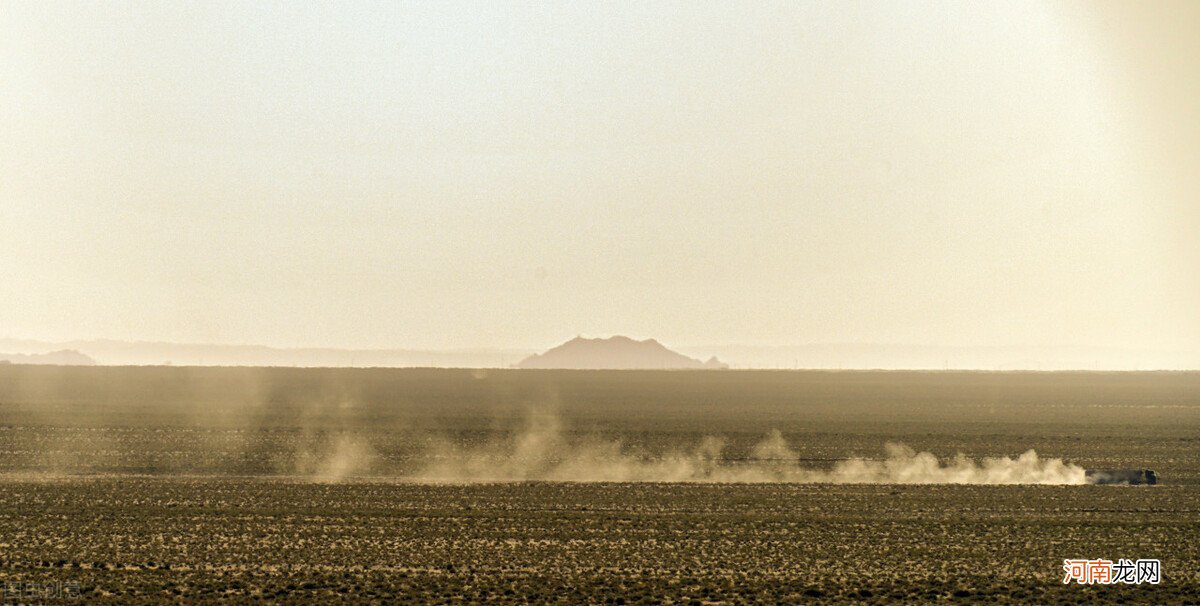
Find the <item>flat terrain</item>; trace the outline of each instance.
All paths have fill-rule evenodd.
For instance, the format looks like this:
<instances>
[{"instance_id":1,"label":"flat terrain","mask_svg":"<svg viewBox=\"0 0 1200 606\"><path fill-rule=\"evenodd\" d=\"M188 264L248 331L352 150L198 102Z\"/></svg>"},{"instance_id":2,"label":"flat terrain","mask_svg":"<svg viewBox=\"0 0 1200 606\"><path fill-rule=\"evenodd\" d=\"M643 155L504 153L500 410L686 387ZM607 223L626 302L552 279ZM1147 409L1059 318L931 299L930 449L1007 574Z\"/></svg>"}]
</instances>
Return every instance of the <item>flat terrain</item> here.
<instances>
[{"instance_id":1,"label":"flat terrain","mask_svg":"<svg viewBox=\"0 0 1200 606\"><path fill-rule=\"evenodd\" d=\"M87 600L126 604L187 601L500 602L857 602L912 601L1199 603L1200 586L1200 373L603 372L339 369L0 367L0 576L7 583L77 582ZM524 482L433 484L412 481L450 448L520 447L540 419L552 419L555 441L613 443L644 458L693 447L708 435L727 439L723 457L740 460L772 429L780 430L803 465L822 468L849 457L881 458L885 441L901 442L939 456L1013 457L1028 449L1086 467L1153 467L1163 483L1155 487ZM1061 585L1063 558L1161 558L1165 577L1159 586L1078 587Z\"/></svg>"}]
</instances>

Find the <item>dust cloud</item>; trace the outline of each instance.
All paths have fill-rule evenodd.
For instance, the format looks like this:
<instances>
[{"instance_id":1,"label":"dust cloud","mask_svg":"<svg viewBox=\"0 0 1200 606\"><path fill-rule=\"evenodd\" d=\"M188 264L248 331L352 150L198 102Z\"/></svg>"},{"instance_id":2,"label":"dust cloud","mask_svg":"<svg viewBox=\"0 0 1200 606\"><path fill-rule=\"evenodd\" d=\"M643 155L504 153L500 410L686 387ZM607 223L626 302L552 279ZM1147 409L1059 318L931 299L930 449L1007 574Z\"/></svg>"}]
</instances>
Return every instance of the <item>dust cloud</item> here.
<instances>
[{"instance_id":1,"label":"dust cloud","mask_svg":"<svg viewBox=\"0 0 1200 606\"><path fill-rule=\"evenodd\" d=\"M1032 450L1015 457L972 459L964 455L942 458L898 444L888 444L882 457L823 462L805 461L779 431L771 431L750 449L715 436L684 438L664 448L660 439L653 448L608 437L587 437L563 427L567 416L558 414L558 393L502 392L489 428L487 419L441 425L384 411L367 384L351 374L328 377L310 371L269 374L260 369L122 371L110 377L54 368L19 374L0 391L7 404L5 423L0 425L0 473L0 477L68 478L83 475L107 474L275 476L325 483L362 480L434 483L546 481L579 482L664 482L932 484L1087 484L1085 469L1053 458L1041 458ZM526 405L517 398L542 400L546 405ZM475 379L485 379L485 371L472 371ZM500 437L475 441L480 434ZM487 416L483 407L468 410Z\"/></svg>"},{"instance_id":2,"label":"dust cloud","mask_svg":"<svg viewBox=\"0 0 1200 606\"><path fill-rule=\"evenodd\" d=\"M292 472L320 483L336 483L351 477L369 475L378 456L367 439L347 433L339 433L326 439L317 448L301 450L294 455Z\"/></svg>"},{"instance_id":3,"label":"dust cloud","mask_svg":"<svg viewBox=\"0 0 1200 606\"><path fill-rule=\"evenodd\" d=\"M930 452L917 452L902 444L889 443L885 447L886 459L853 458L837 462L829 469L806 468L778 430L773 430L752 448L749 458L734 460L725 457L725 440L712 436L704 437L690 449L652 456L625 447L620 440L568 440L556 415L532 415L528 427L511 439L481 447L463 448L445 441L438 444L428 456L433 461L414 478L424 482L463 483L533 481L602 482L791 483L876 484L1086 484L1085 469L1058 459L1040 458L1032 449L1014 458L1001 457L985 458L978 462L962 454L944 462Z\"/></svg>"}]
</instances>

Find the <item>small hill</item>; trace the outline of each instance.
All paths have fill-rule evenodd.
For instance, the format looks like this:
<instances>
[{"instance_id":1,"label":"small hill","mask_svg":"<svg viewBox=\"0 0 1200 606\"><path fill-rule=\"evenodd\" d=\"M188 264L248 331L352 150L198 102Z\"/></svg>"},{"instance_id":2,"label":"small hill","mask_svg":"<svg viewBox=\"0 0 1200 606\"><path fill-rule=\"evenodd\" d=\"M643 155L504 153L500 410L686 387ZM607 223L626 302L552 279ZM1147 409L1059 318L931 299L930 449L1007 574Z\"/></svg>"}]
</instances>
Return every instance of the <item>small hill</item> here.
<instances>
[{"instance_id":1,"label":"small hill","mask_svg":"<svg viewBox=\"0 0 1200 606\"><path fill-rule=\"evenodd\" d=\"M623 336L614 336L606 339L601 338L591 339L578 337L540 354L533 355L516 364L516 368L533 369L724 369L728 367L714 357L704 362L672 351L653 339L639 341Z\"/></svg>"},{"instance_id":2,"label":"small hill","mask_svg":"<svg viewBox=\"0 0 1200 606\"><path fill-rule=\"evenodd\" d=\"M0 364L66 365L96 365L95 360L79 351L66 349L42 354L8 354L0 353Z\"/></svg>"}]
</instances>

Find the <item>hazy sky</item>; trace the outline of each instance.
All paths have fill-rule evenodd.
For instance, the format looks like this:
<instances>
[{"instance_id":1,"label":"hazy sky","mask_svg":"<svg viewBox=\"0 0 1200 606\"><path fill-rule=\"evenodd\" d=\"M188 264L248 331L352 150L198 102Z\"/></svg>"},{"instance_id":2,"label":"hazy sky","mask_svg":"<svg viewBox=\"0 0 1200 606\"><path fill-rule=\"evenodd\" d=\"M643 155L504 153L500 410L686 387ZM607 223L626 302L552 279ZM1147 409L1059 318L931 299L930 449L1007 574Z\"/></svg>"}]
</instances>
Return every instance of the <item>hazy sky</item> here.
<instances>
[{"instance_id":1,"label":"hazy sky","mask_svg":"<svg viewBox=\"0 0 1200 606\"><path fill-rule=\"evenodd\" d=\"M375 347L544 347L576 335L627 334L681 344L903 343L945 345L1065 345L1196 350L1200 339L1200 3L852 2L341 3L2 2L0 18L0 336L58 340L92 338Z\"/></svg>"}]
</instances>

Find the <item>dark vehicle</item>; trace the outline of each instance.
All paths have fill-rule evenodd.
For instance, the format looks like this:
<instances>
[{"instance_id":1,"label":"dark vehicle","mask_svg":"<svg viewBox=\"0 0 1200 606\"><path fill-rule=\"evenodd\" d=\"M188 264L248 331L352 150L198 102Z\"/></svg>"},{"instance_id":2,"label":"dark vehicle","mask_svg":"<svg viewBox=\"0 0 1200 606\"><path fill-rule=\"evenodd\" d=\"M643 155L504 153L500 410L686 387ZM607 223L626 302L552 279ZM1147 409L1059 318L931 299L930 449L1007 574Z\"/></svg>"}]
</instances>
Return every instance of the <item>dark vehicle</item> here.
<instances>
[{"instance_id":1,"label":"dark vehicle","mask_svg":"<svg viewBox=\"0 0 1200 606\"><path fill-rule=\"evenodd\" d=\"M1089 484L1121 484L1138 485L1142 484L1153 485L1157 483L1157 476L1153 470L1145 469L1124 469L1092 470L1088 469L1084 474Z\"/></svg>"}]
</instances>

